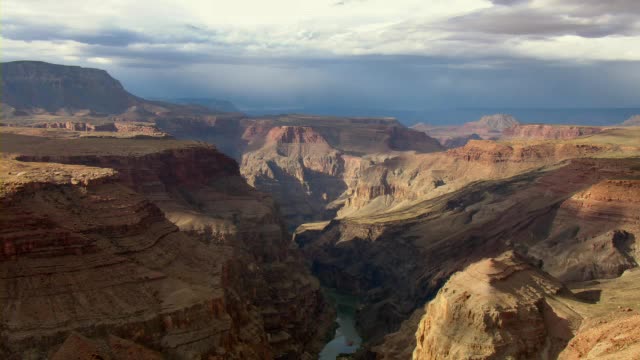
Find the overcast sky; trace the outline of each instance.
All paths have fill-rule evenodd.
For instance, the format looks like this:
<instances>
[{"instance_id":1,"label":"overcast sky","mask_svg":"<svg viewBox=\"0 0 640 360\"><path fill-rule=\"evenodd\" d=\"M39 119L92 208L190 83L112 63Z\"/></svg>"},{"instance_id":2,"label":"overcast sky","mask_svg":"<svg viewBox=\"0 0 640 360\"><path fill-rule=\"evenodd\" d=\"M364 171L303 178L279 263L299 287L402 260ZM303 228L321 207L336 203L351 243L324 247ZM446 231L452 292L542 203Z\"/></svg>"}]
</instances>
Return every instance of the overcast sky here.
<instances>
[{"instance_id":1,"label":"overcast sky","mask_svg":"<svg viewBox=\"0 0 640 360\"><path fill-rule=\"evenodd\" d=\"M272 0L197 1L139 0L2 0L1 23L2 61L26 59L104 68L137 95L152 97L194 96L228 98L242 106L259 108L330 107L414 109L464 107L640 107L640 0Z\"/></svg>"}]
</instances>

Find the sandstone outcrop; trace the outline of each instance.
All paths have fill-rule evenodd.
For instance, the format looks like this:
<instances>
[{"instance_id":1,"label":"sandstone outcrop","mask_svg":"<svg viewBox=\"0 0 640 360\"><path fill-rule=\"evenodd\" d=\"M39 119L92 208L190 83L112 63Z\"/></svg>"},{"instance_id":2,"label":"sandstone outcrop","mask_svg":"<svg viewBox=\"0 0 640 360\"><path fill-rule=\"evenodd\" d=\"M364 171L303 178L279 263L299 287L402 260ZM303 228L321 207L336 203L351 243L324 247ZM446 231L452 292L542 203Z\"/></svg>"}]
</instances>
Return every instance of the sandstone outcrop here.
<instances>
[{"instance_id":1,"label":"sandstone outcrop","mask_svg":"<svg viewBox=\"0 0 640 360\"><path fill-rule=\"evenodd\" d=\"M317 281L310 276L298 251L291 243L271 199L247 186L241 179L236 162L209 146L171 140L91 139L46 139L4 133L2 137L4 157L14 158L2 160L8 175L3 181L0 271L4 274L0 283L2 300L0 355L10 359L27 352L39 359L64 342L71 330L96 340L82 341L77 345L96 343L99 348L115 336L172 357L183 358L202 356L224 359L305 358L318 351L324 330L331 324L331 314L322 297ZM111 357L116 350L112 344L105 350Z\"/></svg>"},{"instance_id":2,"label":"sandstone outcrop","mask_svg":"<svg viewBox=\"0 0 640 360\"><path fill-rule=\"evenodd\" d=\"M113 133L119 133L118 136L138 136L161 137L168 137L169 135L159 130L155 125L147 123L121 122L111 122L95 123L76 121L67 121L63 122L48 122L36 123L30 126L34 128L55 129L61 129L80 132ZM99 135L103 134L95 134Z\"/></svg>"},{"instance_id":3,"label":"sandstone outcrop","mask_svg":"<svg viewBox=\"0 0 640 360\"><path fill-rule=\"evenodd\" d=\"M637 309L625 308L609 314L608 316L588 320L583 323L575 337L571 340L566 348L559 356L559 360L575 360L582 359L593 360L597 359L608 360L632 360L636 358L640 355L640 315Z\"/></svg>"},{"instance_id":4,"label":"sandstone outcrop","mask_svg":"<svg viewBox=\"0 0 640 360\"><path fill-rule=\"evenodd\" d=\"M374 348L378 359L511 359L634 359L640 355L639 320L637 298L639 289L633 284L638 278L638 269L626 271L619 279L573 283L571 291L562 283L541 270L528 259L511 251L493 258L482 259L452 276L429 303L415 311L409 320L405 321L397 332L387 336L382 344Z\"/></svg>"},{"instance_id":5,"label":"sandstone outcrop","mask_svg":"<svg viewBox=\"0 0 640 360\"><path fill-rule=\"evenodd\" d=\"M517 125L507 128L502 131L502 136L509 138L540 139L565 140L573 139L582 136L593 135L601 132L605 129L601 127L575 126L571 125L528 124L523 124L521 125Z\"/></svg>"},{"instance_id":6,"label":"sandstone outcrop","mask_svg":"<svg viewBox=\"0 0 640 360\"><path fill-rule=\"evenodd\" d=\"M257 120L249 125L243 133L242 137L247 143L241 163L241 172L250 184L261 190L271 193L280 204L285 218L290 225L294 227L305 222L325 220L331 219L341 206L339 199L344 193L350 181L357 177L362 164L370 161L364 159L370 154L396 152L411 150L424 152L442 149L434 140L421 133L406 129L393 120L365 119L325 119L313 117L291 117L275 120Z\"/></svg>"},{"instance_id":7,"label":"sandstone outcrop","mask_svg":"<svg viewBox=\"0 0 640 360\"><path fill-rule=\"evenodd\" d=\"M569 291L559 282L533 266L526 263L525 259L512 253L506 253L496 258L486 259L473 264L451 277L435 298L428 305L415 333L415 347L411 358L418 360L439 359L518 359L555 358L571 338L581 319L579 315L560 302L557 297L570 296ZM385 355L384 350L378 357L384 359L400 359L394 351Z\"/></svg>"},{"instance_id":8,"label":"sandstone outcrop","mask_svg":"<svg viewBox=\"0 0 640 360\"><path fill-rule=\"evenodd\" d=\"M639 153L640 147L615 145L607 141L586 143L580 142L513 142L477 141L473 140L463 147L437 153L423 154L400 154L377 158L370 157L353 170L355 174L346 181L347 188L342 196L343 205L338 212L339 217L373 214L408 205L415 202L432 198L446 194L479 180L507 178L523 172L558 163L567 159L618 154L614 156L632 156Z\"/></svg>"},{"instance_id":9,"label":"sandstone outcrop","mask_svg":"<svg viewBox=\"0 0 640 360\"><path fill-rule=\"evenodd\" d=\"M509 178L468 183L461 189L375 213L360 213L333 221L311 239L305 237L304 232L296 237L304 240L304 250L313 263L313 269L322 282L360 295L366 304L358 316L362 333L374 343L385 334L397 330L401 323L435 294L449 276L483 257L491 257L510 249L515 249L537 261L543 270L560 279L583 280L617 276L626 269L637 266L636 237L639 232L635 182L624 179L639 177L637 159L576 159L543 169L530 170ZM605 200L585 203L580 199L602 187L607 188ZM623 192L630 193L622 199L618 194Z\"/></svg>"}]
</instances>

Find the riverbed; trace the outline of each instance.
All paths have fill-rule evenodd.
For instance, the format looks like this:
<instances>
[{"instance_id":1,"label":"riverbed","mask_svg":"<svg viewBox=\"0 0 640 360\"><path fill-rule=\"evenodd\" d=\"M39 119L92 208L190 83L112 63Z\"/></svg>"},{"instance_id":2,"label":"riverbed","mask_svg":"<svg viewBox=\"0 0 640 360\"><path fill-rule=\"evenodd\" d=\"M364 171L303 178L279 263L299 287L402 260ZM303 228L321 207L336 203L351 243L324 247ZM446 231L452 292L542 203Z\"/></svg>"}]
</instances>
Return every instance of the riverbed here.
<instances>
[{"instance_id":1,"label":"riverbed","mask_svg":"<svg viewBox=\"0 0 640 360\"><path fill-rule=\"evenodd\" d=\"M355 327L355 320L356 310L358 306L358 301L356 297L340 293L333 289L325 289L325 293L335 305L337 315L336 320L338 327L335 332L333 339L325 345L319 355L319 360L335 360L339 354L351 354L356 352L362 343L362 340Z\"/></svg>"}]
</instances>

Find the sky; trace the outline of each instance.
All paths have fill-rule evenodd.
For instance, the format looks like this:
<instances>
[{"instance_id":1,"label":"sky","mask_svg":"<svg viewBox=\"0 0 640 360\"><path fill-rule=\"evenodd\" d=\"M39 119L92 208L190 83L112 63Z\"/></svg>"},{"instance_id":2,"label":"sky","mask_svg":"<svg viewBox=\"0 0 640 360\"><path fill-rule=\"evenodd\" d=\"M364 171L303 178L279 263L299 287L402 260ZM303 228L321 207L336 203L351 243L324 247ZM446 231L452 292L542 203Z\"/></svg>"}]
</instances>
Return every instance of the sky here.
<instances>
[{"instance_id":1,"label":"sky","mask_svg":"<svg viewBox=\"0 0 640 360\"><path fill-rule=\"evenodd\" d=\"M134 94L154 98L179 97L211 97L228 99L247 111L313 110L334 112L379 109L409 112L430 109L467 108L609 108L640 107L640 0L270 0L199 1L137 0L2 0L0 37L2 61L36 60L106 69Z\"/></svg>"}]
</instances>

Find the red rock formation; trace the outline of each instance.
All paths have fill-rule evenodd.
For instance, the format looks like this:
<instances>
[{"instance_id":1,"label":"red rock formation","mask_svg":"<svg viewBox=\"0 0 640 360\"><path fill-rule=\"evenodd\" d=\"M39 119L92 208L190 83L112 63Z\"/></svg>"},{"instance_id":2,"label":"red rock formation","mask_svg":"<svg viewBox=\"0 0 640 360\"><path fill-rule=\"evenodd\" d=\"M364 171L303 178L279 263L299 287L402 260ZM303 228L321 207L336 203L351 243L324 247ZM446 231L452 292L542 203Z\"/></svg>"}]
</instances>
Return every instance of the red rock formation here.
<instances>
[{"instance_id":1,"label":"red rock formation","mask_svg":"<svg viewBox=\"0 0 640 360\"><path fill-rule=\"evenodd\" d=\"M443 153L419 154L402 154L394 156L382 157L382 161L374 162L375 158L371 157L369 161L361 162L346 182L347 188L342 197L345 205L338 211L338 216L349 216L373 214L402 205L439 196L461 188L474 181L505 178L543 166L554 164L566 159L587 157L616 152L626 152L622 147L610 144L553 143L506 143L491 141L477 141L473 140L463 147L449 150Z\"/></svg>"},{"instance_id":2,"label":"red rock formation","mask_svg":"<svg viewBox=\"0 0 640 360\"><path fill-rule=\"evenodd\" d=\"M545 139L564 140L573 139L581 136L585 136L595 134L602 132L605 128L597 127L562 125L534 124L522 124L504 129L502 133L504 137L515 138L538 139Z\"/></svg>"},{"instance_id":3,"label":"red rock formation","mask_svg":"<svg viewBox=\"0 0 640 360\"><path fill-rule=\"evenodd\" d=\"M250 184L261 190L271 193L281 205L283 213L289 224L294 227L304 222L330 219L341 205L341 198L347 187L347 183L358 176L358 171L366 161L360 161L363 153L388 152L402 150L429 151L440 148L434 140L421 133L409 130L390 120L362 119L325 119L313 117L306 118L301 116L282 119L262 119L253 121L243 133L243 138L247 143L247 149L243 156L241 164L241 172ZM297 123L301 125L277 125L281 123Z\"/></svg>"},{"instance_id":4,"label":"red rock formation","mask_svg":"<svg viewBox=\"0 0 640 360\"><path fill-rule=\"evenodd\" d=\"M440 291L434 300L429 303L415 333L416 344L412 358L418 360L439 359L554 358L566 345L573 335L573 329L580 320L580 316L558 302L556 298L566 291L561 283L528 264L519 256L509 253L496 258L481 261L454 275ZM383 353L380 358L398 359L393 353L387 356Z\"/></svg>"},{"instance_id":5,"label":"red rock formation","mask_svg":"<svg viewBox=\"0 0 640 360\"><path fill-rule=\"evenodd\" d=\"M561 360L575 360L582 359L593 360L597 359L608 360L632 360L640 357L640 315L637 310L629 308L624 308L610 314L603 318L589 319L583 323L578 332L558 358Z\"/></svg>"},{"instance_id":6,"label":"red rock formation","mask_svg":"<svg viewBox=\"0 0 640 360\"><path fill-rule=\"evenodd\" d=\"M359 324L364 335L375 340L393 330L440 287L449 276L479 258L493 256L512 247L537 259L542 269L561 279L589 279L616 276L626 269L636 266L638 257L633 240L639 233L635 194L620 199L616 194L633 189L628 180L612 180L638 177L637 160L585 159L575 160L543 170L535 170L505 179L467 183L463 189L373 213L361 213L331 222L315 239L304 238L304 250L313 262L314 271L323 282L358 294L367 300L359 316ZM597 215L584 216L567 206L576 194L600 187L600 183L607 184L610 202L602 202L592 208ZM591 249L598 244L607 244L602 248ZM486 160L493 163L493 156Z\"/></svg>"},{"instance_id":7,"label":"red rock formation","mask_svg":"<svg viewBox=\"0 0 640 360\"><path fill-rule=\"evenodd\" d=\"M4 289L0 353L5 357L25 351L41 353L63 341L71 330L93 337L102 337L112 334L176 357L201 355L230 359L260 359L291 356L304 357L318 350L322 332L330 321L317 283L309 274L279 221L274 205L269 198L252 190L240 180L237 164L211 147L169 141L170 147L162 151L162 140L126 140L94 139L45 141L35 150L25 141L12 141L6 133L3 138L14 152L24 152L18 158L24 161L54 161L77 165L49 164L53 168L74 170L73 178L84 178L75 172L96 171L79 164L116 168L117 178L110 169L101 181L77 182L39 180L44 186L29 186L39 173L17 172L4 184L31 178L23 185L11 186L3 198L3 209L10 215L2 217L0 270L5 276L0 284ZM83 153L79 144L91 145L95 154ZM115 141L110 155L99 156ZM54 152L66 143L64 156Z\"/></svg>"},{"instance_id":8,"label":"red rock formation","mask_svg":"<svg viewBox=\"0 0 640 360\"><path fill-rule=\"evenodd\" d=\"M64 129L72 131L87 132L116 132L122 135L142 135L156 137L166 137L169 135L159 130L152 124L117 122L107 122L94 124L87 122L76 121L56 122L47 121L34 124L30 126L36 128L59 129Z\"/></svg>"}]
</instances>

